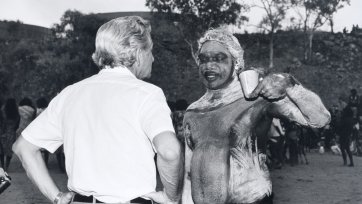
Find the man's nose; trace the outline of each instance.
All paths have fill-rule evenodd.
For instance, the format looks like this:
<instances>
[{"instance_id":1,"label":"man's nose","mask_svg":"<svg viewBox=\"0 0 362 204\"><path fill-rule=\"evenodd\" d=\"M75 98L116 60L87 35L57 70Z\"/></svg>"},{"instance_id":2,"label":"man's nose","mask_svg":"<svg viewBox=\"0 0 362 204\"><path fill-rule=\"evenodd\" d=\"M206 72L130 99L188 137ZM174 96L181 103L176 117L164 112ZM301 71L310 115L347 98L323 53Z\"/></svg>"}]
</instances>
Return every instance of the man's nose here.
<instances>
[{"instance_id":1,"label":"man's nose","mask_svg":"<svg viewBox=\"0 0 362 204\"><path fill-rule=\"evenodd\" d=\"M205 63L205 67L208 69L214 69L215 68L215 64L217 64L213 61L209 61Z\"/></svg>"}]
</instances>

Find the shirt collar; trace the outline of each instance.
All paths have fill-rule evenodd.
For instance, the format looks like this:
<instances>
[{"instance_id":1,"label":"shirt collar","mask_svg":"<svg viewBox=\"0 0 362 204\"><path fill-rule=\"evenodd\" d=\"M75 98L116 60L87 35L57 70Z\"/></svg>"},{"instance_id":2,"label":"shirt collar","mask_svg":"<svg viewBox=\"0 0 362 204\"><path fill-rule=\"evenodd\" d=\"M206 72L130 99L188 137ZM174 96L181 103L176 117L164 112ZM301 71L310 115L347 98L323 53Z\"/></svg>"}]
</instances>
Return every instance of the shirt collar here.
<instances>
[{"instance_id":1,"label":"shirt collar","mask_svg":"<svg viewBox=\"0 0 362 204\"><path fill-rule=\"evenodd\" d=\"M116 73L127 76L131 76L135 78L137 77L126 67L124 66L117 66L112 68L107 66L106 67L100 70L99 73L99 74L108 73Z\"/></svg>"}]
</instances>

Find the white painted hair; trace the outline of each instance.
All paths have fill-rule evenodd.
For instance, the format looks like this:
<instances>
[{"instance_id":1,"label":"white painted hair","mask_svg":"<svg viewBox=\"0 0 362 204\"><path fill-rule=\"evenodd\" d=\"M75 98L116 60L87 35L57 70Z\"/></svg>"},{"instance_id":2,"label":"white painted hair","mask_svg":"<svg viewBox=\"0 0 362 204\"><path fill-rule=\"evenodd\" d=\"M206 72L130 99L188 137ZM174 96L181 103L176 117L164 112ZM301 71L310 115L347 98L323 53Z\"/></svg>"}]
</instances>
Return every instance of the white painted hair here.
<instances>
[{"instance_id":1,"label":"white painted hair","mask_svg":"<svg viewBox=\"0 0 362 204\"><path fill-rule=\"evenodd\" d=\"M221 27L214 29L210 29L200 38L199 41L198 54L203 44L208 41L216 41L224 45L231 54L233 58L235 69L237 72L243 70L244 68L244 59L243 57L244 51L236 37L233 34L228 27Z\"/></svg>"},{"instance_id":2,"label":"white painted hair","mask_svg":"<svg viewBox=\"0 0 362 204\"><path fill-rule=\"evenodd\" d=\"M96 37L95 47L96 49L92 56L92 58L96 65L101 68L108 67L113 67L122 65L129 68L134 64L138 57L140 51L146 51L151 50L153 45L150 33L151 31L151 27L149 22L138 16L127 16L114 19L104 24L98 29Z\"/></svg>"}]
</instances>

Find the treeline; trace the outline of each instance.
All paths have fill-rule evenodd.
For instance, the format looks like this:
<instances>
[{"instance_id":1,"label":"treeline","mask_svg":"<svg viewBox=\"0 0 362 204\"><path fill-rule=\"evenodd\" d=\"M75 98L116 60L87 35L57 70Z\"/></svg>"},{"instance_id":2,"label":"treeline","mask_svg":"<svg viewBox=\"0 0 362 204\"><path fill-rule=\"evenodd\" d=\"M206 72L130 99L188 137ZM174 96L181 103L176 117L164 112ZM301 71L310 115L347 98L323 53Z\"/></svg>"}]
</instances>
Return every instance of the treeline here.
<instances>
[{"instance_id":1,"label":"treeline","mask_svg":"<svg viewBox=\"0 0 362 204\"><path fill-rule=\"evenodd\" d=\"M63 16L60 24L56 24L51 30L44 31L45 28L41 28L22 24L21 22L2 22L2 32L7 35L0 35L0 49L2 50L0 54L0 87L1 99L8 97L20 98L25 97L37 98L42 96L50 99L66 86L80 80L97 72L98 68L93 64L90 57L94 49L94 42L95 34L98 28L105 20L100 19L94 15L85 15L77 11L67 11Z\"/></svg>"},{"instance_id":2,"label":"treeline","mask_svg":"<svg viewBox=\"0 0 362 204\"><path fill-rule=\"evenodd\" d=\"M273 23L265 19L258 25L266 33L244 34L236 34L245 50L246 65L269 67L273 70L291 72L322 96L329 103L334 103L334 99L330 95L334 92L341 95L343 91L348 92L348 88L358 86L351 79L359 76L359 70L361 66L361 31L358 27L354 27L351 32L338 33L313 31L313 38L308 37L313 29L307 26L306 21L303 17L287 19L287 12L309 12L308 19L312 22L312 16L319 16L315 22L324 23L329 23L333 29L333 15L350 1L330 0L326 2L321 0L267 1L263 0L257 1L260 5L249 5L226 0L194 1L193 5L180 4L184 1L154 1L148 0L147 5L154 11L153 15L142 13L146 18L150 18L152 26L152 37L154 41L154 51L155 61L153 65L153 74L150 81L164 89L166 95L170 100L185 99L191 102L197 99L204 91L199 81L198 71L194 60L197 47L196 39L208 28L227 24L240 25L248 19L247 12L251 6L257 6L262 9L266 9L265 17L277 16L279 20ZM83 14L78 11L69 10L64 13L59 24L55 24L48 32L39 32L33 31L31 35L24 33L19 36L19 29L24 25L20 22L10 22L11 26L6 27L0 22L0 83L0 100L10 96L20 99L26 96L32 98L45 97L49 99L56 95L64 87L98 72L98 69L91 60L91 56L94 50L94 41L96 32L100 25L112 18L124 15L126 13L100 14ZM278 25L270 31L268 25ZM309 45L310 39L314 46ZM34 37L35 32L40 36ZM279 11L278 15L273 11Z\"/></svg>"}]
</instances>

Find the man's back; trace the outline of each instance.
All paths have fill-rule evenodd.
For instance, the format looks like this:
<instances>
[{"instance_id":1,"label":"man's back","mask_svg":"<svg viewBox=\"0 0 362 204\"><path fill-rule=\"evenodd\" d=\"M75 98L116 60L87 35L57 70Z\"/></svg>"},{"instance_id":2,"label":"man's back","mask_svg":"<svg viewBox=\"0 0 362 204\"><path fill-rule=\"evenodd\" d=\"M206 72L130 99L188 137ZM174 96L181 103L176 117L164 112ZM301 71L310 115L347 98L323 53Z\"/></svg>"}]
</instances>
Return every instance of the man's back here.
<instances>
[{"instance_id":1,"label":"man's back","mask_svg":"<svg viewBox=\"0 0 362 204\"><path fill-rule=\"evenodd\" d=\"M92 56L93 61L101 70L99 74L68 87L52 100L47 109L28 126L13 146L13 150L19 157L28 175L43 194L52 202L62 204L100 201L106 203L152 203L147 198L159 203L176 203L179 199L183 176L183 165L180 144L176 137L172 123L170 110L167 105L165 97L161 89L147 83L139 81L151 77L153 61L151 31L150 23L139 16L125 16L108 21L98 29L95 41L95 50ZM68 177L68 191L62 193L48 173L40 152L43 147L52 153L61 145L63 145L66 157L66 169ZM156 182L155 164L153 159L155 150L158 154L157 159L161 181L164 187L163 191L155 192Z\"/></svg>"},{"instance_id":2,"label":"man's back","mask_svg":"<svg viewBox=\"0 0 362 204\"><path fill-rule=\"evenodd\" d=\"M51 102L48 113L38 117L50 117L62 134L57 139L63 140L67 171L69 177L68 188L84 195L93 195L97 198L109 202L118 202L120 199L126 201L155 190L156 182L156 175L152 138L165 129L173 132L170 118L160 116L153 118L158 112L171 112L165 104L166 100L160 88L137 79L127 68L104 69L98 74L66 88ZM100 177L100 172L105 172ZM170 114L162 114L170 117ZM56 143L55 147L61 143Z\"/></svg>"}]
</instances>

